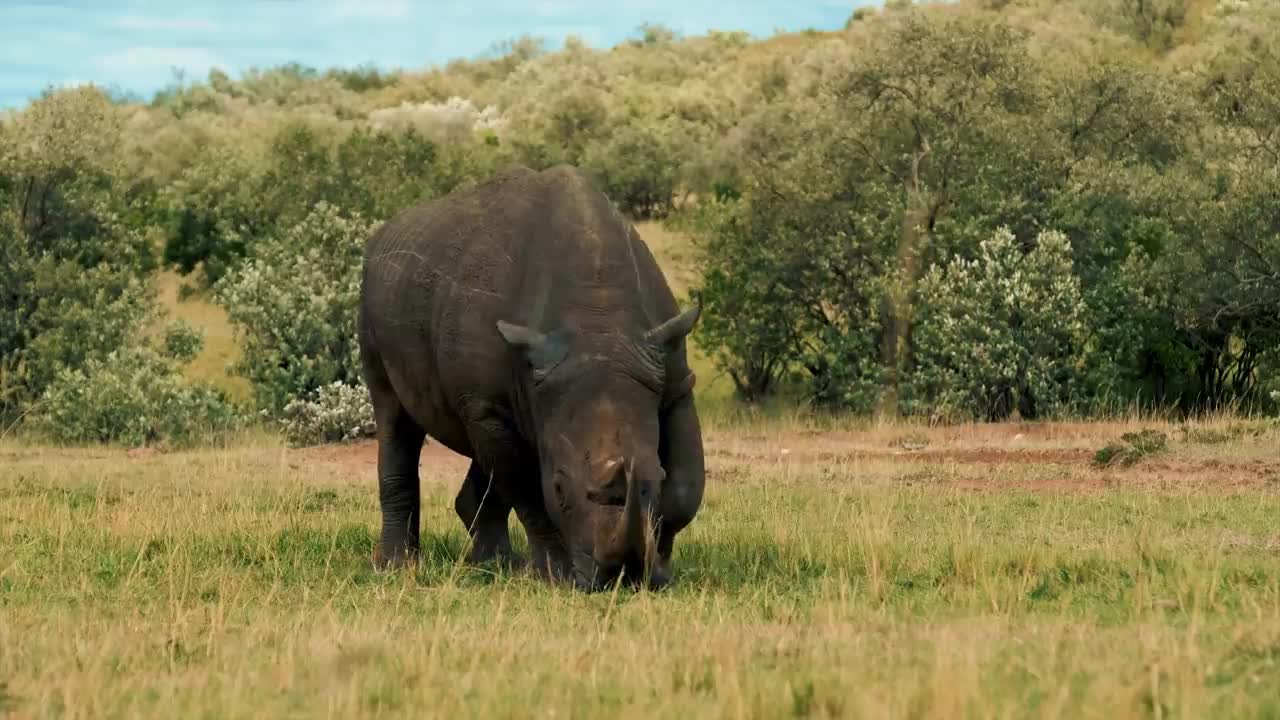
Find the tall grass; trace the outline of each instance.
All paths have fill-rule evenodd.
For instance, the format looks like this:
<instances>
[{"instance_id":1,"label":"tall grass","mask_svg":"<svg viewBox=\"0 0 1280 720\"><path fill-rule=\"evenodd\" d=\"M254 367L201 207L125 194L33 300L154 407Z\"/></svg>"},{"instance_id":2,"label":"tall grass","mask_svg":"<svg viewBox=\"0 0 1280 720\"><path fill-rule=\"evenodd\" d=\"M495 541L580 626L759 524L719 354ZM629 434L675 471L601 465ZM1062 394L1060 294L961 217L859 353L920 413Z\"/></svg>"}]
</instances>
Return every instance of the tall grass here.
<instances>
[{"instance_id":1,"label":"tall grass","mask_svg":"<svg viewBox=\"0 0 1280 720\"><path fill-rule=\"evenodd\" d=\"M1082 462L978 462L913 453L860 455L845 448L883 449L899 430L871 429L823 445L835 454L807 454L805 433L771 431L765 439L720 427L708 431L709 489L703 512L677 545L677 584L667 592L578 594L511 571L465 566L463 533L450 505L466 463L441 460L424 464L425 558L416 572L377 574L368 563L377 524L375 481L366 450L294 451L264 437L241 447L129 458L122 452L0 445L0 700L13 717L283 717L287 716L666 717L1266 717L1280 709L1280 558L1274 520L1280 513L1273 428L1214 442L1174 439L1160 466L1097 471ZM1112 434L1110 426L1046 426L1027 442L1039 449L1096 447ZM931 446L1007 446L1015 427L922 430Z\"/></svg>"}]
</instances>

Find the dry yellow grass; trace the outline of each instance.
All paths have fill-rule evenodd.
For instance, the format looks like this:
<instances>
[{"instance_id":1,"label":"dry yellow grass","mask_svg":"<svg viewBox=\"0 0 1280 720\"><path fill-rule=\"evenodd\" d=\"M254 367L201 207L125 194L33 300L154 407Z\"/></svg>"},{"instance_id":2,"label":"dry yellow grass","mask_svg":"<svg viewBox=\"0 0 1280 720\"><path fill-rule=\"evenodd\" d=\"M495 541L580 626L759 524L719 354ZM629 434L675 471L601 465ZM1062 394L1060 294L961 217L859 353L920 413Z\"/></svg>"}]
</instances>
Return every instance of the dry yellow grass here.
<instances>
[{"instance_id":1,"label":"dry yellow grass","mask_svg":"<svg viewBox=\"0 0 1280 720\"><path fill-rule=\"evenodd\" d=\"M14 718L63 717L715 717L1018 718L1274 717L1280 708L1280 555L1277 430L1264 424L1219 422L1172 434L1170 452L1126 469L1093 469L1086 453L1134 426L1044 425L920 429L885 425L852 432L761 424L746 431L713 426L708 432L709 486L705 510L677 546L677 585L664 593L575 594L511 572L464 566L461 525L448 509L466 463L430 448L423 464L426 561L413 573L375 574L368 565L377 519L371 445L293 451L264 436L232 448L134 457L109 449L55 449L0 442L0 705Z\"/></svg>"},{"instance_id":2,"label":"dry yellow grass","mask_svg":"<svg viewBox=\"0 0 1280 720\"><path fill-rule=\"evenodd\" d=\"M210 382L222 388L236 398L248 398L250 390L249 383L243 378L232 373L230 368L239 358L239 350L234 329L223 309L199 296L179 300L179 291L183 281L181 276L171 271L165 271L157 274L155 281L160 306L167 312L169 319L184 319L204 332L204 347L199 355L183 369L189 378Z\"/></svg>"}]
</instances>

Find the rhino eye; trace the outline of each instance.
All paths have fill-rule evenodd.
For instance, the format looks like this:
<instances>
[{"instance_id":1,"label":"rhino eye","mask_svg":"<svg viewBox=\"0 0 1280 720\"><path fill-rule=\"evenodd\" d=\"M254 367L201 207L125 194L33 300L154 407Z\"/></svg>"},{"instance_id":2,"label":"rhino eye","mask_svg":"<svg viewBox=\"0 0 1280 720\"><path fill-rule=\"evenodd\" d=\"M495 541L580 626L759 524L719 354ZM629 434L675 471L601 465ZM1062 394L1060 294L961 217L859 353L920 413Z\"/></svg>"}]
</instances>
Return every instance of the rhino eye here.
<instances>
[{"instance_id":1,"label":"rhino eye","mask_svg":"<svg viewBox=\"0 0 1280 720\"><path fill-rule=\"evenodd\" d=\"M529 368L530 377L535 385L539 384L545 381L550 373L550 369L548 368L537 367L530 363Z\"/></svg>"},{"instance_id":2,"label":"rhino eye","mask_svg":"<svg viewBox=\"0 0 1280 720\"><path fill-rule=\"evenodd\" d=\"M554 475L553 486L553 490L557 504L562 508L566 507L566 494L564 486L564 472L557 470Z\"/></svg>"}]
</instances>

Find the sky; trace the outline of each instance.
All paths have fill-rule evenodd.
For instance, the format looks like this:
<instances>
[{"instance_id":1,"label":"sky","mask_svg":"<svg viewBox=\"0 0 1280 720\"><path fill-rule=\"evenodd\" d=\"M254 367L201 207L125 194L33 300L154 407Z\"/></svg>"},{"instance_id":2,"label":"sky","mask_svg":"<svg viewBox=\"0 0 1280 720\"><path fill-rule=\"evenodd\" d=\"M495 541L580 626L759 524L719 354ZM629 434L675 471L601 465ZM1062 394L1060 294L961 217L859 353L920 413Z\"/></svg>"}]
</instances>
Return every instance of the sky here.
<instances>
[{"instance_id":1,"label":"sky","mask_svg":"<svg viewBox=\"0 0 1280 720\"><path fill-rule=\"evenodd\" d=\"M870 4L870 0L615 0L531 0L137 0L0 0L0 108L21 107L48 87L89 83L147 97L175 79L173 68L181 68L188 80L203 80L214 66L234 76L251 66L262 68L295 61L318 69L371 63L383 68L420 68L484 54L501 42L526 34L545 37L550 48L558 48L566 36L574 34L593 47L604 48L638 35L637 28L647 22L663 24L686 36L714 30L740 30L764 37L777 30L834 29L841 27L855 6Z\"/></svg>"}]
</instances>

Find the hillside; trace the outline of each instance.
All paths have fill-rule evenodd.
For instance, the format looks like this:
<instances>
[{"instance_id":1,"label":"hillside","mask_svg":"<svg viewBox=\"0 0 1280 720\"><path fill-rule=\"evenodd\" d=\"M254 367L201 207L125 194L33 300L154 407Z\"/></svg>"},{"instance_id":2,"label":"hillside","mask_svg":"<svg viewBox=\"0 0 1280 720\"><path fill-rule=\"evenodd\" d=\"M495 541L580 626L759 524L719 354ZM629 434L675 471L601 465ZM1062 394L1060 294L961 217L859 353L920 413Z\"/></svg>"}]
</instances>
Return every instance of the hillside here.
<instances>
[{"instance_id":1,"label":"hillside","mask_svg":"<svg viewBox=\"0 0 1280 720\"><path fill-rule=\"evenodd\" d=\"M220 392L248 402L255 418L318 402L323 388L362 398L353 340L358 246L376 224L412 203L462 189L515 162L539 169L566 162L582 168L655 246L684 301L700 300L705 312L692 337L703 400L730 410L780 403L786 409L950 421L1095 416L1130 412L1275 411L1280 399L1280 225L1274 188L1280 183L1280 3L1237 0L964 0L932 3L893 2L852 13L845 28L752 38L732 31L686 38L654 25L614 48L591 48L572 38L557 50L517 37L492 56L395 71L286 65L173 85L143 103L83 87L55 92L0 120L0 238L13 292L0 299L0 415L13 419L58 396L72 425L85 388L167 387L155 410L187 397L200 414L221 407ZM204 331L204 342L154 316L158 307ZM85 424L83 436L112 435L119 417ZM189 396L173 373L177 363L188 380L214 383ZM145 355L157 378L125 372ZM358 425L358 402L343 423Z\"/></svg>"}]
</instances>

